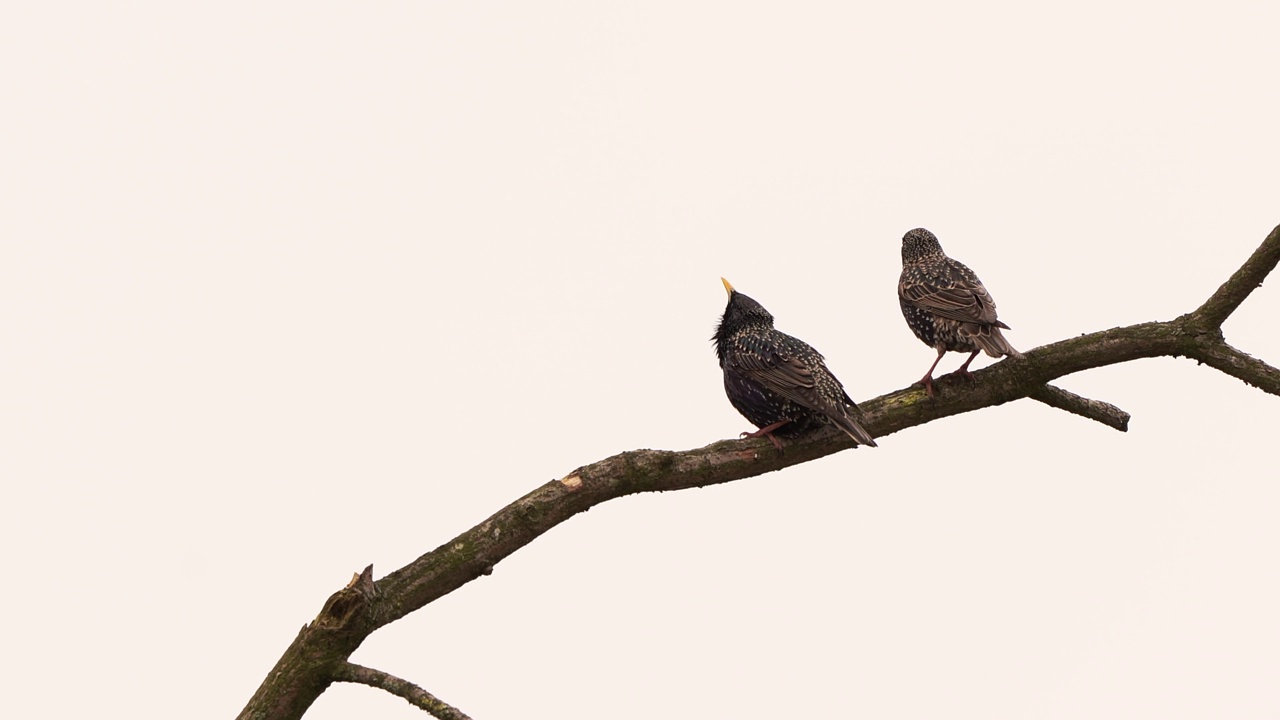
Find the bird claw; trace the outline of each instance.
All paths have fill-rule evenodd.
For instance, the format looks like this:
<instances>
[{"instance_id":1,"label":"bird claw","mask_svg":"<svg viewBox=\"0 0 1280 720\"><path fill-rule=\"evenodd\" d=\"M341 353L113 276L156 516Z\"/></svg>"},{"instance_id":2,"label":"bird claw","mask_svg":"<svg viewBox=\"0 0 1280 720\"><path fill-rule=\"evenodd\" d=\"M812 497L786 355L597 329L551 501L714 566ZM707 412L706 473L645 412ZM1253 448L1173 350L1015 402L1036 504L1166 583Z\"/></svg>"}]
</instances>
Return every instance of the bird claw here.
<instances>
[{"instance_id":1,"label":"bird claw","mask_svg":"<svg viewBox=\"0 0 1280 720\"><path fill-rule=\"evenodd\" d=\"M763 429L752 432L743 432L740 436L741 439L753 439L763 436L768 438L777 449L782 453L783 447L780 441L771 433L772 425L770 430Z\"/></svg>"},{"instance_id":2,"label":"bird claw","mask_svg":"<svg viewBox=\"0 0 1280 720\"><path fill-rule=\"evenodd\" d=\"M740 437L744 439L750 438L767 437L780 452L784 450L780 441L773 435L773 431L791 422L789 419L785 419L751 432L743 432Z\"/></svg>"}]
</instances>

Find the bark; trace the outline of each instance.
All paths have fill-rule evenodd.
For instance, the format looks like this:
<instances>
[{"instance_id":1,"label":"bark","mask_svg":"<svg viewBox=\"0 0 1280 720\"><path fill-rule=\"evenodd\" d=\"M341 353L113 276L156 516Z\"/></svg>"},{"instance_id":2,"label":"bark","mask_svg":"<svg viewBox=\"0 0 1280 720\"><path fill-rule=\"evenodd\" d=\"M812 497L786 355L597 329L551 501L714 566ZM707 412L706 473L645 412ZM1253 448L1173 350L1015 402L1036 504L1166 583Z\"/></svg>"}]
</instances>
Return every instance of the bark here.
<instances>
[{"instance_id":1,"label":"bark","mask_svg":"<svg viewBox=\"0 0 1280 720\"><path fill-rule=\"evenodd\" d=\"M558 524L599 503L636 493L701 487L748 478L813 460L854 447L846 435L831 428L789 441L781 454L766 439L722 441L690 451L634 450L586 465L521 497L471 529L375 582L371 565L327 601L318 616L301 631L238 717L247 720L287 720L301 717L321 693L334 681L359 682L390 691L441 719L467 717L415 685L382 672L350 663L348 659L370 633L491 572L494 565ZM1198 309L1168 322L1150 322L1098 332L1043 346L976 372L973 381L950 375L934 381L939 396L931 399L916 385L862 402L863 426L877 438L935 420L1029 397L1125 431L1129 414L1106 403L1075 395L1047 383L1075 372L1145 358L1168 356L1192 358L1271 394L1280 396L1280 371L1225 343L1220 326L1280 262L1280 227L1276 227L1241 268Z\"/></svg>"}]
</instances>

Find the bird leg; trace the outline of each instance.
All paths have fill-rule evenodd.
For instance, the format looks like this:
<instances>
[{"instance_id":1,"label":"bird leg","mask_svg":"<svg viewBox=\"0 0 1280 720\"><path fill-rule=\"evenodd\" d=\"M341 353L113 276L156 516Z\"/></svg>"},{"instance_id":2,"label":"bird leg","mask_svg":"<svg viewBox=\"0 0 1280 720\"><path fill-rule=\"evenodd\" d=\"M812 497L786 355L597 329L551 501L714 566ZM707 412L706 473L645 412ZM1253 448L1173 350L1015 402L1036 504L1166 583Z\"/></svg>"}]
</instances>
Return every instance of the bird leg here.
<instances>
[{"instance_id":1,"label":"bird leg","mask_svg":"<svg viewBox=\"0 0 1280 720\"><path fill-rule=\"evenodd\" d=\"M969 357L953 374L961 374L970 380L974 380L974 374L967 369L971 361L979 354L980 350L974 350Z\"/></svg>"},{"instance_id":2,"label":"bird leg","mask_svg":"<svg viewBox=\"0 0 1280 720\"><path fill-rule=\"evenodd\" d=\"M767 437L779 451L783 450L782 443L771 433L790 422L790 419L784 419L752 432L745 432L741 433L741 438L745 439L752 438L757 438L763 436Z\"/></svg>"},{"instance_id":3,"label":"bird leg","mask_svg":"<svg viewBox=\"0 0 1280 720\"><path fill-rule=\"evenodd\" d=\"M945 349L940 349L934 362L920 381L925 387L928 397L932 398L935 395L932 380L932 373L942 358L946 351Z\"/></svg>"}]
</instances>

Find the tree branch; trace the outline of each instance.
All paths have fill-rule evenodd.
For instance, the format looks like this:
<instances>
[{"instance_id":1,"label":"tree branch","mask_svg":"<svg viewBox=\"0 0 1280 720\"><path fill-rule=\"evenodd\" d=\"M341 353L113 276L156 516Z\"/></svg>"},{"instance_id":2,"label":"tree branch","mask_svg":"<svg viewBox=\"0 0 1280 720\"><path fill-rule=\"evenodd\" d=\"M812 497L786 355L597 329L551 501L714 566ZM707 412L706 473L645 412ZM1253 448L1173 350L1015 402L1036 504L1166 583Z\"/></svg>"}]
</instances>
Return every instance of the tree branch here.
<instances>
[{"instance_id":1,"label":"tree branch","mask_svg":"<svg viewBox=\"0 0 1280 720\"><path fill-rule=\"evenodd\" d=\"M626 452L576 469L562 479L546 483L445 544L373 583L371 566L329 599L319 616L300 633L238 717L247 720L288 720L299 718L332 681L354 678L348 658L371 632L490 572L497 563L565 520L597 504L635 493L702 487L752 477L820 458L853 447L849 437L831 427L790 441L783 452L776 452L767 440L727 440L684 452L641 450ZM1052 381L1075 372L1139 359L1163 356L1190 357L1273 394L1280 394L1280 371L1225 344L1219 326L1280 261L1280 226L1234 275L1200 309L1171 321L1146 323L1080 336L1037 348L974 373L974 381L951 375L936 380L937 398L929 398L921 387L908 387L861 403L864 427L878 438L945 417L1030 397L1121 429L1129 416L1119 409L1047 386Z\"/></svg>"},{"instance_id":2,"label":"tree branch","mask_svg":"<svg viewBox=\"0 0 1280 720\"><path fill-rule=\"evenodd\" d=\"M1028 396L1049 406L1091 419L1122 432L1127 432L1130 414L1115 406L1104 402L1085 398L1055 386L1046 384L1032 391Z\"/></svg>"},{"instance_id":3,"label":"tree branch","mask_svg":"<svg viewBox=\"0 0 1280 720\"><path fill-rule=\"evenodd\" d=\"M385 690L404 699L411 704L442 720L471 720L469 716L440 700L430 693L413 683L381 671L348 662L336 666L334 680L343 682L360 683Z\"/></svg>"},{"instance_id":4,"label":"tree branch","mask_svg":"<svg viewBox=\"0 0 1280 720\"><path fill-rule=\"evenodd\" d=\"M1280 395L1280 371L1273 367L1219 340L1205 342L1189 355L1194 359L1243 381L1247 384L1274 395Z\"/></svg>"},{"instance_id":5,"label":"tree branch","mask_svg":"<svg viewBox=\"0 0 1280 720\"><path fill-rule=\"evenodd\" d=\"M1267 236L1259 247L1243 265L1199 308L1191 314L1207 327L1220 327L1230 315L1256 288L1261 286L1264 280L1280 261L1280 225Z\"/></svg>"}]
</instances>

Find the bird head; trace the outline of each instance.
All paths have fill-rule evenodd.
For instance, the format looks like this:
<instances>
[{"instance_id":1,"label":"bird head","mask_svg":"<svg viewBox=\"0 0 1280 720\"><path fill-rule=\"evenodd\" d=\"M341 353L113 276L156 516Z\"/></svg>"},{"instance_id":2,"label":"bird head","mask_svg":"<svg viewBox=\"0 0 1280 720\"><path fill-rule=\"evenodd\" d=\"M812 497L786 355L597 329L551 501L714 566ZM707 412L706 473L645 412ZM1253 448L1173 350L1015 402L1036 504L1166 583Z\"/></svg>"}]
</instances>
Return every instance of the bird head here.
<instances>
[{"instance_id":1,"label":"bird head","mask_svg":"<svg viewBox=\"0 0 1280 720\"><path fill-rule=\"evenodd\" d=\"M725 279L721 278L728 295L728 301L724 312L713 339L719 340L744 327L757 326L772 327L774 318L766 309L753 299L739 292Z\"/></svg>"},{"instance_id":2,"label":"bird head","mask_svg":"<svg viewBox=\"0 0 1280 720\"><path fill-rule=\"evenodd\" d=\"M932 232L923 228L917 228L909 231L902 237L902 260L904 264L910 263L928 256L943 253L937 238Z\"/></svg>"}]
</instances>

